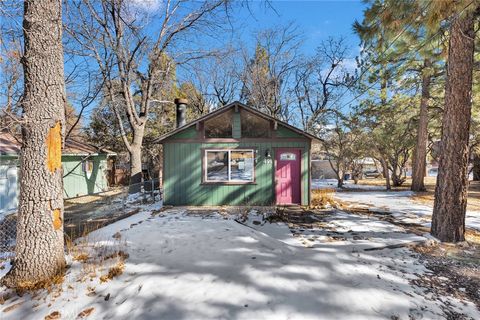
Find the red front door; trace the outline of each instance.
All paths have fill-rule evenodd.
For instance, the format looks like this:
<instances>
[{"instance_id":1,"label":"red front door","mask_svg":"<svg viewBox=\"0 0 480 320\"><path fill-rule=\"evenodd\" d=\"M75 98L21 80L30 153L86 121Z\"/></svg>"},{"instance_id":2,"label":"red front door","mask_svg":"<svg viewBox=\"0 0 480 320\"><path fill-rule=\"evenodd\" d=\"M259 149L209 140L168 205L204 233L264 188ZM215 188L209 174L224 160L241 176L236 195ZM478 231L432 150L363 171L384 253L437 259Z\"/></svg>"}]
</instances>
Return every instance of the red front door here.
<instances>
[{"instance_id":1,"label":"red front door","mask_svg":"<svg viewBox=\"0 0 480 320\"><path fill-rule=\"evenodd\" d=\"M276 153L275 157L276 161L275 175L276 183L276 204L300 204L301 200L300 185L300 168L301 154L300 149L282 148L280 149L276 149Z\"/></svg>"}]
</instances>

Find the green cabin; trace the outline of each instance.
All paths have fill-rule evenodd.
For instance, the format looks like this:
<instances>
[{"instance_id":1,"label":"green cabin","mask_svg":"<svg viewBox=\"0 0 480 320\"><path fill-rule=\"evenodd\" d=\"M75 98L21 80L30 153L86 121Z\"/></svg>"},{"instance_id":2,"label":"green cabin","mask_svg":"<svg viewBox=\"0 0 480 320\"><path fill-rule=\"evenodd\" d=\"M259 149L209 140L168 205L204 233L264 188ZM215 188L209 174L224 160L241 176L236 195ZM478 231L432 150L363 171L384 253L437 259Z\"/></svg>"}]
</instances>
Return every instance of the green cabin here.
<instances>
[{"instance_id":1,"label":"green cabin","mask_svg":"<svg viewBox=\"0 0 480 320\"><path fill-rule=\"evenodd\" d=\"M264 113L238 102L232 103L214 111L188 124L184 124L185 100L177 99L177 129L157 139L163 146L162 182L164 197L164 204L180 206L254 205L258 206L285 205L291 204L310 205L310 155L312 142L317 138L284 122L275 119Z\"/></svg>"},{"instance_id":2,"label":"green cabin","mask_svg":"<svg viewBox=\"0 0 480 320\"><path fill-rule=\"evenodd\" d=\"M69 138L65 143L62 156L64 199L99 193L109 189L107 172L108 159L116 154L106 149L100 149L86 143L78 141ZM21 145L20 141L8 132L0 132L0 215L4 212L13 211L17 208L19 195L19 155L21 151Z\"/></svg>"}]
</instances>

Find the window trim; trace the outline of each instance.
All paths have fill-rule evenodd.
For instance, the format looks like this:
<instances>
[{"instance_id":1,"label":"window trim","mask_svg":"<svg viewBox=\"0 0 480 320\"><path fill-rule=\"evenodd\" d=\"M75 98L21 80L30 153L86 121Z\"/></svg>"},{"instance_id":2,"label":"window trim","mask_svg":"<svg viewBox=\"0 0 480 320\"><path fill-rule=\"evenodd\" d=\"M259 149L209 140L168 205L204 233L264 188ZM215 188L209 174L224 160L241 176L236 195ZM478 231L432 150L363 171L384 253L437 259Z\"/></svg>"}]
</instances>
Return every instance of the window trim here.
<instances>
[{"instance_id":1,"label":"window trim","mask_svg":"<svg viewBox=\"0 0 480 320\"><path fill-rule=\"evenodd\" d=\"M223 148L201 148L202 166L202 179L201 184L216 185L237 185L256 184L256 160L257 148L249 147L243 147L239 148L231 147L227 147ZM235 180L221 181L207 180L207 152L228 152L229 161L228 164L228 178L231 179L231 173L230 156L231 152L252 152L254 161L253 168L253 179L249 181Z\"/></svg>"}]
</instances>

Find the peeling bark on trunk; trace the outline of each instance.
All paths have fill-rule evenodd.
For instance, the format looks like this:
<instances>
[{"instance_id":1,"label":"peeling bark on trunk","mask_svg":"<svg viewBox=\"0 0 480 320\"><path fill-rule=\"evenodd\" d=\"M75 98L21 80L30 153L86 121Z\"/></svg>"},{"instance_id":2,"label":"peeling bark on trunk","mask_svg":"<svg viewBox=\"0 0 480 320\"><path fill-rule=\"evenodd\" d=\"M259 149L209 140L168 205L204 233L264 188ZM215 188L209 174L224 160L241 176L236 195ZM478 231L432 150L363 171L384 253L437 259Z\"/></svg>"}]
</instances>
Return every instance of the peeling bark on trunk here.
<instances>
[{"instance_id":1,"label":"peeling bark on trunk","mask_svg":"<svg viewBox=\"0 0 480 320\"><path fill-rule=\"evenodd\" d=\"M438 176L435 192L435 198L431 231L432 235L445 242L453 242L464 241L465 223L465 216L467 201L468 180L467 178L469 147L469 132L471 113L472 79L474 48L474 12L466 12L454 20L450 28L450 33L445 96L445 106L442 124L442 137Z\"/></svg>"},{"instance_id":2,"label":"peeling bark on trunk","mask_svg":"<svg viewBox=\"0 0 480 320\"><path fill-rule=\"evenodd\" d=\"M430 61L427 58L424 62L424 68L422 78L422 93L420 105L419 121L417 131L417 142L415 148L412 172L412 180L411 191L426 191L424 180L426 169L426 161L428 137L428 103L430 96L430 91L431 77L428 69L431 65Z\"/></svg>"},{"instance_id":3,"label":"peeling bark on trunk","mask_svg":"<svg viewBox=\"0 0 480 320\"><path fill-rule=\"evenodd\" d=\"M22 129L23 143L20 158L20 195L18 215L16 251L12 269L1 281L7 286L19 288L48 280L63 271L65 266L63 230L63 187L61 157L65 123L64 109L65 101L62 36L62 18L61 1L41 1L27 0L24 4L24 14L23 23L25 42L25 54L22 60L24 73L24 94L22 102L24 123Z\"/></svg>"}]
</instances>

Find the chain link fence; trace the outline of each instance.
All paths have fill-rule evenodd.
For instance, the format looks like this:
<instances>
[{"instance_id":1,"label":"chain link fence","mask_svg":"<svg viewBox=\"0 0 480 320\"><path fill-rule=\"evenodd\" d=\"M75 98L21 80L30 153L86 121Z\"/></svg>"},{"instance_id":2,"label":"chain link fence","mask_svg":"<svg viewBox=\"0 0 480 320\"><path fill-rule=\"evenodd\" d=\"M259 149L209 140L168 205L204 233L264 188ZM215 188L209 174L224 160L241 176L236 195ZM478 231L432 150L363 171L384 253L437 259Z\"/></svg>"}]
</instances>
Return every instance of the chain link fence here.
<instances>
[{"instance_id":1,"label":"chain link fence","mask_svg":"<svg viewBox=\"0 0 480 320\"><path fill-rule=\"evenodd\" d=\"M109 224L134 214L140 211L140 206L146 204L154 203L162 200L162 192L158 179L152 179L134 185L112 188L108 191L97 194L83 196L65 200L64 227L64 231L66 240L71 241L88 233ZM9 260L13 258L15 250L17 213L14 209L7 212L0 212L0 261ZM139 190L133 194L129 194L129 190Z\"/></svg>"}]
</instances>

